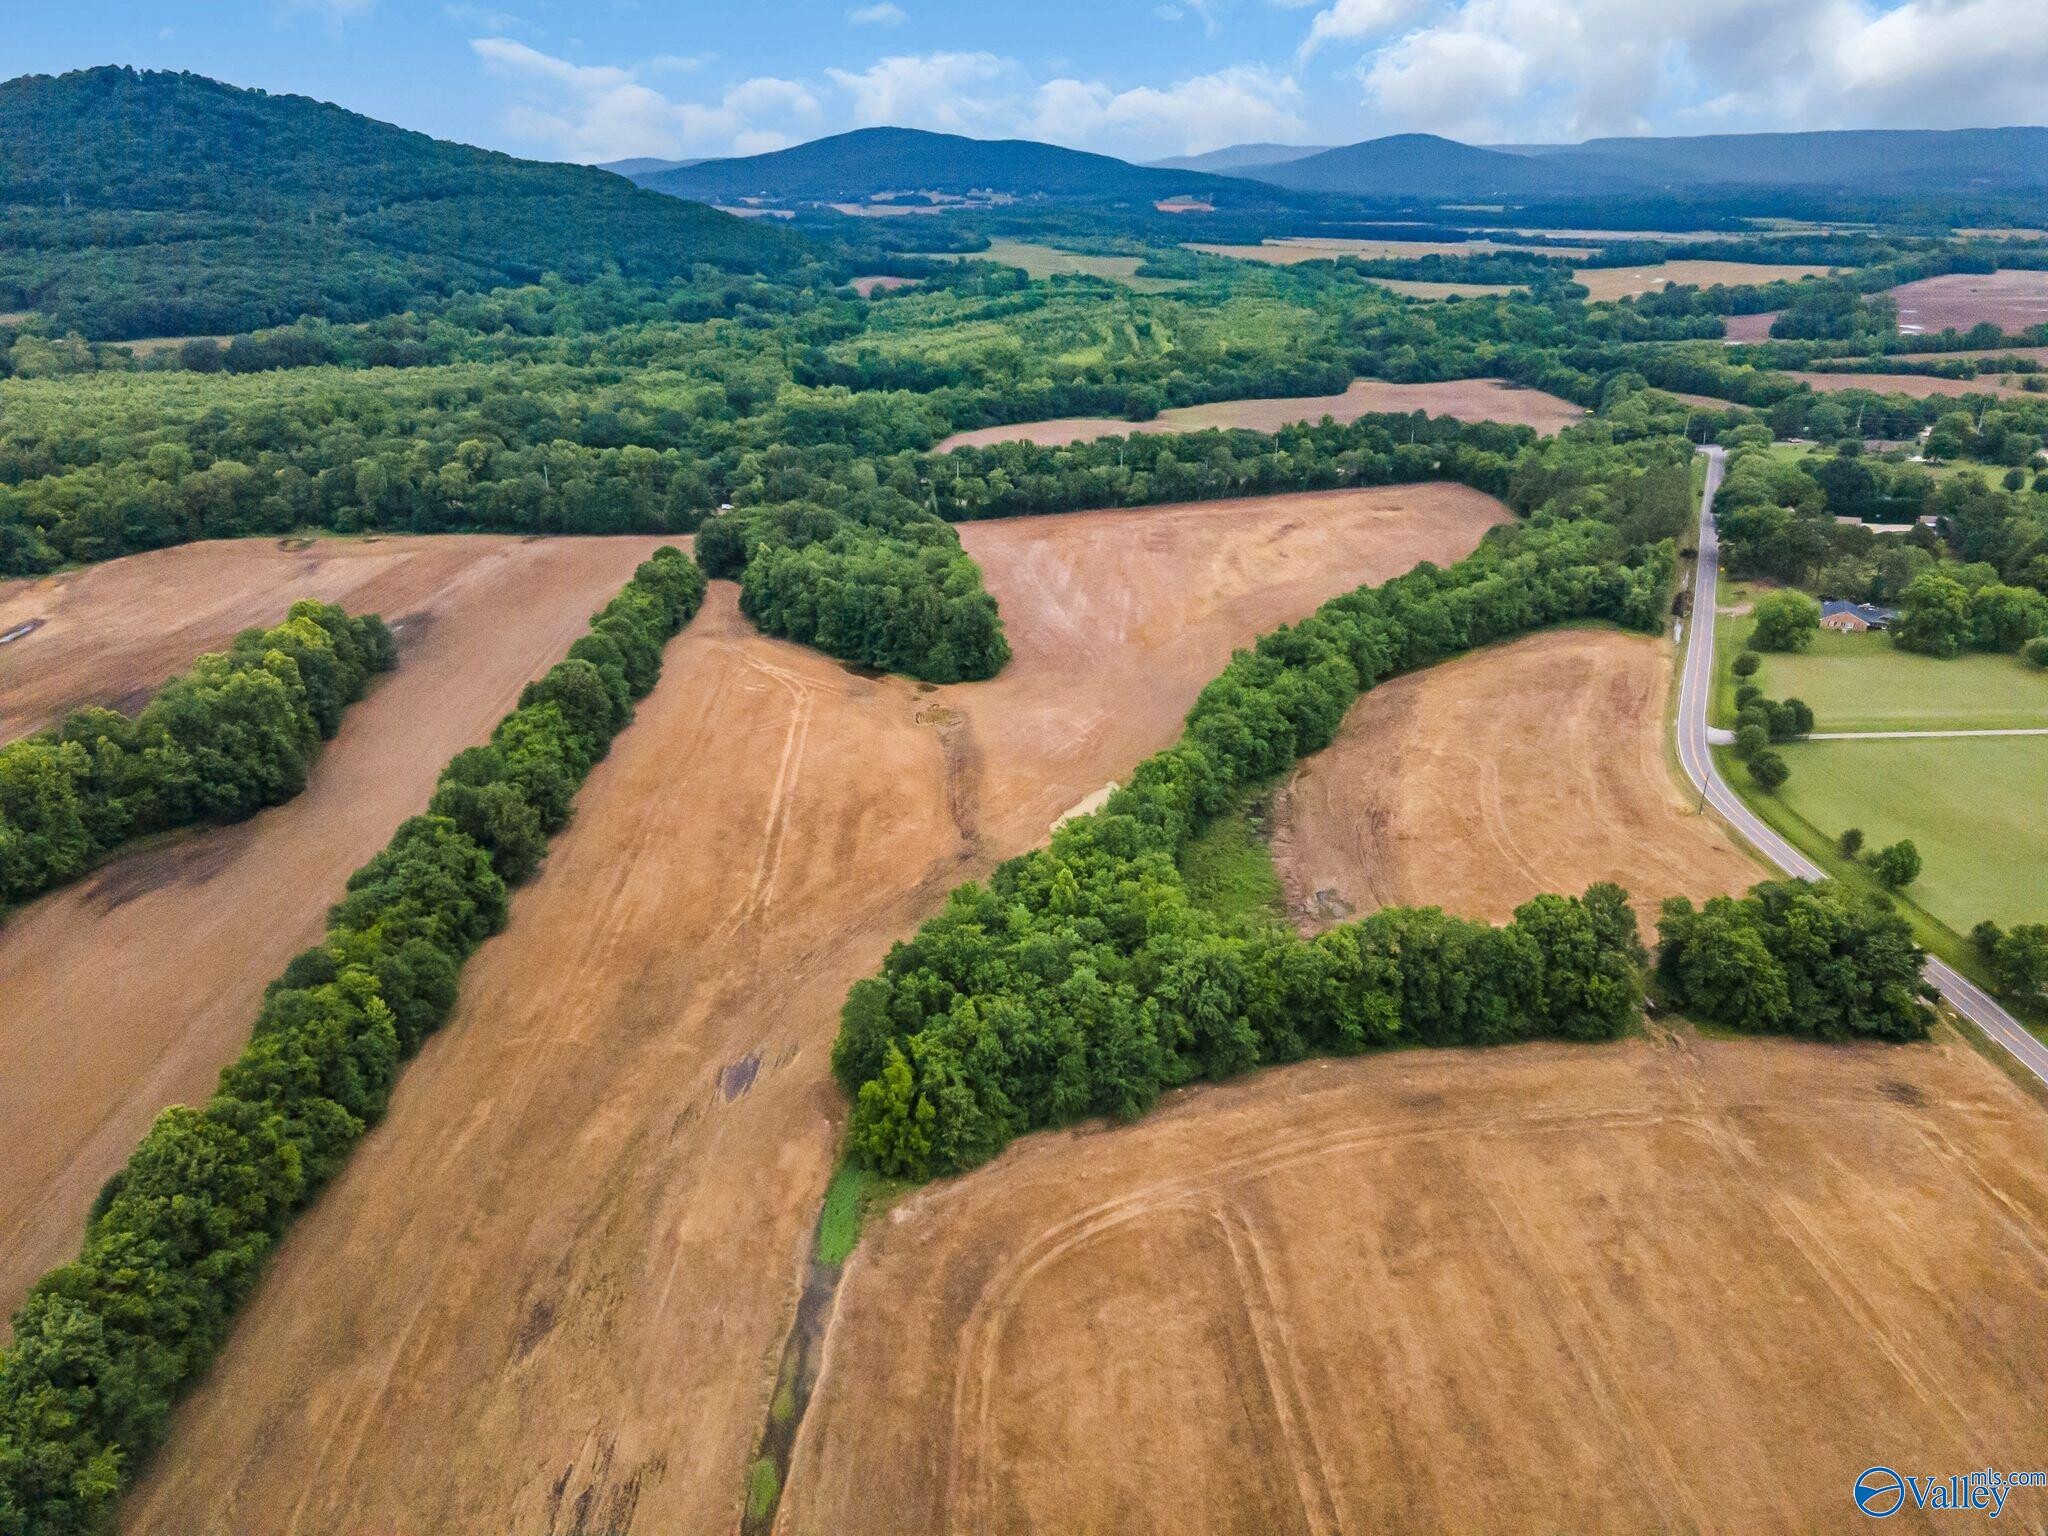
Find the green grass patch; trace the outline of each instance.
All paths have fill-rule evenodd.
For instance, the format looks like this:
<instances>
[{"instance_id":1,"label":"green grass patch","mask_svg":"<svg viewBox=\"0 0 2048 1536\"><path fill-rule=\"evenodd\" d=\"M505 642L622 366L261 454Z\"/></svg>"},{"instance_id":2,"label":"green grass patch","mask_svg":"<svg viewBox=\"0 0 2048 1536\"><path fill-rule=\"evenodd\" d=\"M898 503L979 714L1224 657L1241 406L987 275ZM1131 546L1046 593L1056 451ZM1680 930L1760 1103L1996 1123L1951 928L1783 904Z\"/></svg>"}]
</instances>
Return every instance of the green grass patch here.
<instances>
[{"instance_id":1,"label":"green grass patch","mask_svg":"<svg viewBox=\"0 0 2048 1536\"><path fill-rule=\"evenodd\" d=\"M748 1471L746 1517L749 1522L757 1523L763 1521L775 1508L780 1492L779 1476L772 1460L764 1457L753 1462Z\"/></svg>"},{"instance_id":2,"label":"green grass patch","mask_svg":"<svg viewBox=\"0 0 2048 1536\"><path fill-rule=\"evenodd\" d=\"M819 1263L834 1265L844 1263L856 1246L864 1223L912 1185L900 1180L889 1178L847 1162L842 1162L829 1183L817 1228L815 1256Z\"/></svg>"},{"instance_id":3,"label":"green grass patch","mask_svg":"<svg viewBox=\"0 0 2048 1536\"><path fill-rule=\"evenodd\" d=\"M1911 836L1929 865L1929 846L1916 831L1880 836L1861 806L1855 819L1828 830L1802 816L1785 797L1799 781L1800 766L1793 766L1793 779L1777 795L1759 789L1730 748L1715 748L1712 753L1724 779L1771 828L1783 836L1833 878L1862 891L1891 897L1910 922L1917 942L1989 991L1996 988L1966 930L1987 913L1969 917L1959 928L1942 919L1921 903L1928 871L1902 893L1887 892L1863 862L1843 857L1835 840L1844 826L1857 824L1866 831L1866 848L1879 847L1901 835ZM2019 1005L2004 997L2005 1007L2036 1033L2048 1039L2048 1010ZM1847 747L1868 746L1872 743L1847 743ZM1807 743L1806 748L1831 744Z\"/></svg>"},{"instance_id":4,"label":"green grass patch","mask_svg":"<svg viewBox=\"0 0 2048 1536\"><path fill-rule=\"evenodd\" d=\"M1754 681L1772 698L1798 697L1814 708L1819 732L2048 727L2048 671L2031 668L2015 656L1972 654L1944 660L1898 650L1883 632L1845 633L1822 630L1805 653L1766 653ZM1717 665L1714 724L1732 723L1734 681L1726 669L1754 627L1747 615L1721 617L1717 631ZM1723 604L1746 600L1724 595Z\"/></svg>"},{"instance_id":5,"label":"green grass patch","mask_svg":"<svg viewBox=\"0 0 2048 1536\"><path fill-rule=\"evenodd\" d=\"M1264 832L1267 802L1263 798L1247 801L1216 817L1205 831L1188 845L1180 857L1180 870L1194 902L1227 922L1244 919L1279 923L1285 915L1285 896Z\"/></svg>"},{"instance_id":6,"label":"green grass patch","mask_svg":"<svg viewBox=\"0 0 2048 1536\"><path fill-rule=\"evenodd\" d=\"M1987 917L2005 924L2048 921L2048 743L2030 738L1958 737L1867 741L1790 743L1781 749L1792 776L1779 793L1788 808L1830 839L1851 825L1863 829L1869 849L1910 837L1922 854L1925 869L1910 891L1913 901L1961 933Z\"/></svg>"}]
</instances>

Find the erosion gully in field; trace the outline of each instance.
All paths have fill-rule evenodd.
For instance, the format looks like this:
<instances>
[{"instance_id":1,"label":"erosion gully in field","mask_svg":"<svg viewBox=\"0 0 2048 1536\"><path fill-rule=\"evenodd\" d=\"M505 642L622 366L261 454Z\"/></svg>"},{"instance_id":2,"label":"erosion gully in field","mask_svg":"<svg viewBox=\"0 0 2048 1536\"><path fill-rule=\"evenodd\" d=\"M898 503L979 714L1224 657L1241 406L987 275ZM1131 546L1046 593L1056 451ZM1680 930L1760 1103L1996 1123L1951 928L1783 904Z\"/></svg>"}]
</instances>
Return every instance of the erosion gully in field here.
<instances>
[{"instance_id":1,"label":"erosion gully in field","mask_svg":"<svg viewBox=\"0 0 2048 1536\"><path fill-rule=\"evenodd\" d=\"M485 737L525 684L556 661L659 539L436 537L366 541L320 540L300 549L257 539L186 546L0 589L0 618L31 610L48 622L0 652L0 715L17 734L84 703L133 703L247 626L278 622L294 599L315 596L385 617L398 641L398 667L350 710L298 797L236 825L175 833L118 856L87 878L37 899L0 921L0 1268L0 1318L11 1314L36 1276L75 1255L91 1200L166 1103L201 1101L246 1041L263 989L295 952L316 940L348 874L383 845L402 818L422 810L448 757Z\"/></svg>"},{"instance_id":2,"label":"erosion gully in field","mask_svg":"<svg viewBox=\"0 0 2048 1536\"><path fill-rule=\"evenodd\" d=\"M845 991L964 879L1044 840L1055 817L1174 738L1185 710L1235 647L1344 589L1467 552L1504 509L1470 489L1440 484L969 525L961 533L1001 605L1015 659L993 682L937 688L861 673L751 630L724 582L668 653L662 681L589 781L541 876L515 896L509 928L471 960L457 1012L401 1080L388 1118L288 1238L228 1346L124 1510L127 1530L719 1531L731 1528L797 1298L845 1107L827 1063Z\"/></svg>"},{"instance_id":3,"label":"erosion gully in field","mask_svg":"<svg viewBox=\"0 0 2048 1536\"><path fill-rule=\"evenodd\" d=\"M1844 1530L1853 1478L1865 1467L2036 1467L2048 1459L2048 1124L2037 1105L1957 1039L1911 1048L1706 1039L1654 1030L1648 1037L1589 1047L1548 1044L1312 1062L1172 1095L1143 1122L1033 1135L976 1173L919 1190L873 1224L849 1263L777 1526L789 1536L866 1533L1515 1531Z\"/></svg>"},{"instance_id":4,"label":"erosion gully in field","mask_svg":"<svg viewBox=\"0 0 2048 1536\"><path fill-rule=\"evenodd\" d=\"M1439 905L1461 916L1503 923L1520 903L1546 890L1577 895L1595 881L1612 880L1630 891L1647 933L1663 898L1740 892L1766 873L1680 791L1665 758L1663 726L1674 661L1669 640L1591 629L1566 629L1530 636L1392 680L1360 697L1331 745L1304 761L1273 798L1272 840L1291 915L1306 932L1386 905Z\"/></svg>"},{"instance_id":5,"label":"erosion gully in field","mask_svg":"<svg viewBox=\"0 0 2048 1536\"><path fill-rule=\"evenodd\" d=\"M1344 424L1369 414L1423 412L1466 420L1529 426L1548 435L1583 420L1587 412L1572 403L1544 392L1492 379L1471 379L1419 384L1401 384L1362 379L1354 381L1341 395L1242 399L1168 409L1146 423L1103 417L1062 418L968 430L953 434L937 445L939 451L1020 441L1053 446L1135 434L1196 432L1213 428L1273 432L1294 424L1320 422L1326 415Z\"/></svg>"}]
</instances>

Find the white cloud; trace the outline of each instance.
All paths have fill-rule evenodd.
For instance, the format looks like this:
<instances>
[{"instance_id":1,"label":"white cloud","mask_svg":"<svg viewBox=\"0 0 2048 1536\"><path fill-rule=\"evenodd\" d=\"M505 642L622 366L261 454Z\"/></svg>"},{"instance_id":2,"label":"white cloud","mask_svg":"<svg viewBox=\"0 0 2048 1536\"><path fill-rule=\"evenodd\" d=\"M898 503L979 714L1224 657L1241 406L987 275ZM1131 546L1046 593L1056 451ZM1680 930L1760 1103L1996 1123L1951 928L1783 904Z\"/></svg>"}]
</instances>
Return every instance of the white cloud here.
<instances>
[{"instance_id":1,"label":"white cloud","mask_svg":"<svg viewBox=\"0 0 2048 1536\"><path fill-rule=\"evenodd\" d=\"M1237 66L1165 86L1114 91L1103 83L1060 78L1039 87L1026 133L1066 144L1092 147L1103 140L1115 145L1120 153L1153 154L1199 153L1236 142L1297 137L1308 131L1296 110L1301 94L1294 80L1257 66Z\"/></svg>"},{"instance_id":2,"label":"white cloud","mask_svg":"<svg viewBox=\"0 0 2048 1536\"><path fill-rule=\"evenodd\" d=\"M1015 63L985 52L964 53L938 52L924 55L902 55L883 58L862 72L830 68L825 74L851 98L853 117L860 126L890 125L919 127L968 134L1013 114L1021 72Z\"/></svg>"},{"instance_id":3,"label":"white cloud","mask_svg":"<svg viewBox=\"0 0 2048 1536\"><path fill-rule=\"evenodd\" d=\"M1566 138L1655 130L1977 125L2048 120L2048 33L2041 0L1656 0L1449 0L1426 22L1374 46L1357 65L1367 98L1393 126L1430 128L1461 135ZM1400 21L1378 22L1399 0L1338 0L1316 15L1302 47L1382 33Z\"/></svg>"},{"instance_id":4,"label":"white cloud","mask_svg":"<svg viewBox=\"0 0 2048 1536\"><path fill-rule=\"evenodd\" d=\"M1337 0L1313 17L1310 28L1300 47L1300 57L1305 58L1326 42L1351 40L1385 33L1406 20L1419 8L1420 0Z\"/></svg>"},{"instance_id":5,"label":"white cloud","mask_svg":"<svg viewBox=\"0 0 2048 1536\"><path fill-rule=\"evenodd\" d=\"M602 161L639 156L675 158L691 154L751 153L787 145L788 137L768 119L814 118L820 109L814 95L799 82L758 76L729 87L716 101L677 101L641 81L640 74L657 66L581 65L502 37L472 38L470 46L493 74L523 84L530 94L507 111L504 125L515 135L573 160Z\"/></svg>"},{"instance_id":6,"label":"white cloud","mask_svg":"<svg viewBox=\"0 0 2048 1536\"><path fill-rule=\"evenodd\" d=\"M889 0L881 0L881 3L860 6L849 9L846 14L847 21L854 25L894 27L901 24L908 18L903 9Z\"/></svg>"}]
</instances>

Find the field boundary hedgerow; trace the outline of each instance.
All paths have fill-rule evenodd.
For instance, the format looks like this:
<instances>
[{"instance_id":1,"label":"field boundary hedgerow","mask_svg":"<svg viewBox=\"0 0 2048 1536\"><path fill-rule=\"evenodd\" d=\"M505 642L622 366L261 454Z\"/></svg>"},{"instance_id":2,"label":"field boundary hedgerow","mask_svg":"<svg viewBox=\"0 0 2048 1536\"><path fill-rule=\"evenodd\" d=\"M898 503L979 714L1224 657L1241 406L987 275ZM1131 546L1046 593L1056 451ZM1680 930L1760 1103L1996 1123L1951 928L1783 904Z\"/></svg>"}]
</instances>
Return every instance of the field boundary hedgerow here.
<instances>
[{"instance_id":1,"label":"field boundary hedgerow","mask_svg":"<svg viewBox=\"0 0 2048 1536\"><path fill-rule=\"evenodd\" d=\"M689 556L665 547L643 562L563 659L526 689L487 743L451 759L425 814L406 820L383 850L349 878L322 945L298 955L268 990L249 1043L205 1106L166 1108L95 1205L79 1259L39 1280L14 1318L14 1342L0 1357L0 1531L7 1536L63 1536L101 1529L143 1457L165 1438L176 1401L216 1355L273 1250L383 1112L405 1061L450 1014L465 959L505 922L508 888L533 875L552 835L568 822L574 793L659 677L665 645L700 608L706 581Z\"/></svg>"},{"instance_id":2,"label":"field boundary hedgerow","mask_svg":"<svg viewBox=\"0 0 2048 1536\"><path fill-rule=\"evenodd\" d=\"M393 639L377 614L352 617L337 605L302 599L273 628L244 630L226 651L201 655L189 670L167 681L133 718L108 708L81 708L45 729L0 747L0 912L81 876L137 839L201 824L239 820L300 794L322 742L334 736L348 707L363 697L372 676L395 665Z\"/></svg>"}]
</instances>

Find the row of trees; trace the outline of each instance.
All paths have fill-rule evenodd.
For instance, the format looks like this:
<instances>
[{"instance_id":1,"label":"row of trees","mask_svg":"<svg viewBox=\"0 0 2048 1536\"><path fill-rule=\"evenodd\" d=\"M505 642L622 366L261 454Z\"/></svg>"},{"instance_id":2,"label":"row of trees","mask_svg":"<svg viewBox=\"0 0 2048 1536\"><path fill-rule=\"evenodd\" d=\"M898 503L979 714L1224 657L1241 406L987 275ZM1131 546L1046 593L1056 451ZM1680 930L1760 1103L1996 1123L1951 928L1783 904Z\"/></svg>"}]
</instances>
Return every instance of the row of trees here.
<instances>
[{"instance_id":1,"label":"row of trees","mask_svg":"<svg viewBox=\"0 0 2048 1536\"><path fill-rule=\"evenodd\" d=\"M242 632L225 652L201 656L189 671L171 680L132 718L105 707L77 710L51 729L0 747L0 905L21 902L86 871L127 840L195 823L239 820L302 791L320 742L334 735L346 706L362 696L372 675L394 664L393 641L378 615L350 616L337 606L309 600L294 603L279 626Z\"/></svg>"},{"instance_id":2,"label":"row of trees","mask_svg":"<svg viewBox=\"0 0 2048 1536\"><path fill-rule=\"evenodd\" d=\"M686 556L667 548L645 562L564 661L531 687L486 745L451 762L428 814L406 820L383 851L351 876L321 945L297 956L267 992L250 1043L204 1106L167 1108L96 1204L79 1259L38 1281L14 1319L13 1343L0 1357L0 1530L51 1536L102 1530L139 1460L164 1437L177 1395L206 1368L278 1240L383 1112L402 1063L453 1008L463 961L504 922L507 885L531 874L547 836L567 818L570 796L658 674L663 644L699 606L704 580Z\"/></svg>"},{"instance_id":3,"label":"row of trees","mask_svg":"<svg viewBox=\"0 0 2048 1536\"><path fill-rule=\"evenodd\" d=\"M965 1168L993 1155L1013 1134L1091 1114L1137 1115L1166 1087L1318 1052L1356 1050L1397 1042L1483 1043L1545 1034L1597 1039L1620 1032L1639 1014L1642 957L1633 917L1621 891L1597 886L1582 898L1538 897L1504 929L1459 921L1434 910L1384 912L1308 942L1276 928L1229 926L1191 901L1176 859L1211 818L1333 736L1357 693L1392 675L1549 622L1594 616L1643 630L1662 625L1675 563L1670 542L1628 546L1614 523L1584 513L1588 487L1561 473L1560 487L1528 525L1500 533L1448 570L1430 566L1333 600L1304 622L1266 635L1202 692L1178 745L1146 761L1101 812L1066 823L1047 848L1001 866L987 885L970 884L848 997L833 1067L855 1103L849 1142L867 1164L909 1178Z\"/></svg>"},{"instance_id":4,"label":"row of trees","mask_svg":"<svg viewBox=\"0 0 2048 1536\"><path fill-rule=\"evenodd\" d=\"M1659 977L1678 1005L1697 1018L1748 1032L1795 1034L1833 1041L1857 1038L1924 1039L1933 1021L1920 976L1925 955L1914 942L1909 923L1886 898L1860 896L1836 883L1762 882L1742 898L1714 897L1697 909L1686 897L1672 897L1661 907Z\"/></svg>"}]
</instances>

